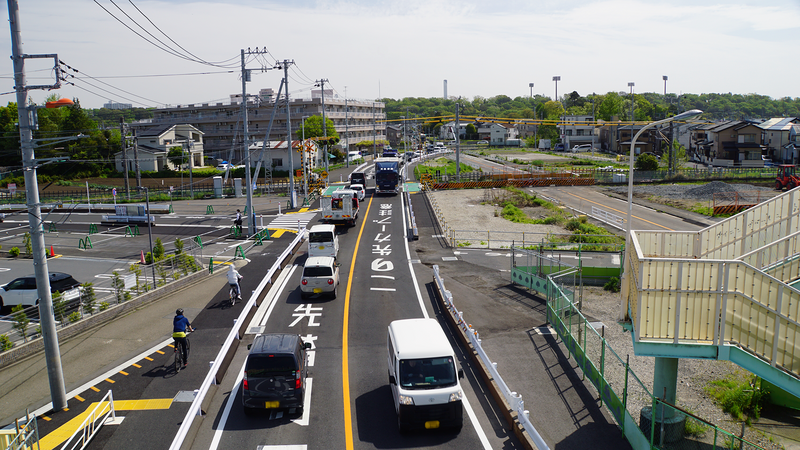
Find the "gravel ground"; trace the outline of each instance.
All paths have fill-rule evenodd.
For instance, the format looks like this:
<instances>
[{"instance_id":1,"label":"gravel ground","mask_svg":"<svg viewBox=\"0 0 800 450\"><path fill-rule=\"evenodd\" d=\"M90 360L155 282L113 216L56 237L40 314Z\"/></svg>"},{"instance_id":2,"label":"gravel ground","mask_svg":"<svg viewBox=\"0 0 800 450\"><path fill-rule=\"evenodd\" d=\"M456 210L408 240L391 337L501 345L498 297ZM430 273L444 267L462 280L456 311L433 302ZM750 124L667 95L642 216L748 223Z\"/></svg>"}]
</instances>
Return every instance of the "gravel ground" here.
<instances>
[{"instance_id":1,"label":"gravel ground","mask_svg":"<svg viewBox=\"0 0 800 450\"><path fill-rule=\"evenodd\" d=\"M637 184L634 189L634 194L638 196L655 196L672 199L683 199L699 201L707 201L712 200L714 195L733 193L759 192L770 197L778 193L774 188L744 184L730 184L718 181L714 181L703 185L687 184L662 184L658 185L648 184ZM622 186L607 187L611 191L627 195L628 191L628 185Z\"/></svg>"},{"instance_id":2,"label":"gravel ground","mask_svg":"<svg viewBox=\"0 0 800 450\"><path fill-rule=\"evenodd\" d=\"M432 193L450 227L459 230L522 231L528 233L567 233L563 228L549 225L534 225L513 223L495 215L499 208L491 202L493 190L469 190L436 191ZM722 411L702 389L711 381L732 374L744 375L745 371L729 361L712 361L689 359L680 359L677 398L678 405L738 436L741 431L741 423ZM586 316L606 324L605 339L622 359L629 355L631 369L648 388L652 390L653 370L653 358L634 356L631 335L616 324L621 296L596 287L584 287L583 311ZM737 191L770 190L749 185L732 185L720 182L713 182L703 185L636 185L637 193L648 195L671 196L707 202L713 193ZM744 438L766 449L781 449L785 447L772 441L769 435L753 427L747 427ZM525 211L532 216L538 214L535 207ZM465 206L469 214L463 214ZM621 190L627 193L627 186Z\"/></svg>"}]
</instances>

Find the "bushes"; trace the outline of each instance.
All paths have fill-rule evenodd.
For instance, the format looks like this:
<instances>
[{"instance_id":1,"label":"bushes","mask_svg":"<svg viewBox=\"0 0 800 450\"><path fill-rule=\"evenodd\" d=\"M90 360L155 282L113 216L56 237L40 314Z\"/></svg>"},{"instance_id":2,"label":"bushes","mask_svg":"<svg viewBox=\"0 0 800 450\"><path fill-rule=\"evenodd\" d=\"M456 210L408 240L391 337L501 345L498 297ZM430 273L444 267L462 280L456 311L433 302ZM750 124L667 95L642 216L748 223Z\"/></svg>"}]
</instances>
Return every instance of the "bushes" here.
<instances>
[{"instance_id":1,"label":"bushes","mask_svg":"<svg viewBox=\"0 0 800 450\"><path fill-rule=\"evenodd\" d=\"M17 247L12 247L9 251L9 255L12 257L18 257L20 253L20 249Z\"/></svg>"},{"instance_id":2,"label":"bushes","mask_svg":"<svg viewBox=\"0 0 800 450\"><path fill-rule=\"evenodd\" d=\"M769 395L767 391L760 390L760 386L756 386L758 378L751 374L742 375L736 374L730 374L724 378L710 382L704 389L709 395L713 397L723 410L737 420L744 420L749 424L752 419L758 419L763 406L768 403Z\"/></svg>"}]
</instances>

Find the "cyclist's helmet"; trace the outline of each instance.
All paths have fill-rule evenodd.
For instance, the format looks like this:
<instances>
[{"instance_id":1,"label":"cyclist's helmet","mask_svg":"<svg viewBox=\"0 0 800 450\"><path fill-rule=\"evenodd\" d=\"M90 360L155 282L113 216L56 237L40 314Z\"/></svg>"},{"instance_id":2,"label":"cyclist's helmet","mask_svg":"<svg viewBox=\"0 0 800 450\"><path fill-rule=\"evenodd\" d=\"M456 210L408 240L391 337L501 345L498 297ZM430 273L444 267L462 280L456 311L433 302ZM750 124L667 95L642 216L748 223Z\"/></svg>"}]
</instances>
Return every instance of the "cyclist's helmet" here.
<instances>
[{"instance_id":1,"label":"cyclist's helmet","mask_svg":"<svg viewBox=\"0 0 800 450\"><path fill-rule=\"evenodd\" d=\"M176 310L176 315L183 315L184 311L182 308L180 308Z\"/></svg>"}]
</instances>

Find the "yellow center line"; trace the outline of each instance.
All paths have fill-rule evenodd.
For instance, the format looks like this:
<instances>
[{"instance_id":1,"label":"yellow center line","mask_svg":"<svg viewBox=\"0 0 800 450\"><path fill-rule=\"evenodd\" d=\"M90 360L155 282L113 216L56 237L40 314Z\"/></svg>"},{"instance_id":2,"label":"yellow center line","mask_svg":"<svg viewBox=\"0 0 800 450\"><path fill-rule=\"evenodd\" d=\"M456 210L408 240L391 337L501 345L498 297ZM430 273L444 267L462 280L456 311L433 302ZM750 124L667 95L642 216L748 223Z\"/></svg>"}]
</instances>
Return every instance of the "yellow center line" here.
<instances>
[{"instance_id":1,"label":"yellow center line","mask_svg":"<svg viewBox=\"0 0 800 450\"><path fill-rule=\"evenodd\" d=\"M354 447L353 440L352 419L351 415L349 383L349 368L348 363L349 353L348 349L349 317L349 309L352 283L357 254L360 242L371 206L373 197L371 196L362 220L362 224L358 234L357 240L351 263L344 303L343 326L342 350L343 397L345 438L346 450L352 450Z\"/></svg>"},{"instance_id":2,"label":"yellow center line","mask_svg":"<svg viewBox=\"0 0 800 450\"><path fill-rule=\"evenodd\" d=\"M604 209L608 209L624 214L627 218L627 211L621 211L610 206L593 201L569 192L563 190L559 190L559 191L577 198L584 201L603 207ZM632 215L632 217L655 226L662 228L668 231L675 231L672 229L640 217Z\"/></svg>"}]
</instances>

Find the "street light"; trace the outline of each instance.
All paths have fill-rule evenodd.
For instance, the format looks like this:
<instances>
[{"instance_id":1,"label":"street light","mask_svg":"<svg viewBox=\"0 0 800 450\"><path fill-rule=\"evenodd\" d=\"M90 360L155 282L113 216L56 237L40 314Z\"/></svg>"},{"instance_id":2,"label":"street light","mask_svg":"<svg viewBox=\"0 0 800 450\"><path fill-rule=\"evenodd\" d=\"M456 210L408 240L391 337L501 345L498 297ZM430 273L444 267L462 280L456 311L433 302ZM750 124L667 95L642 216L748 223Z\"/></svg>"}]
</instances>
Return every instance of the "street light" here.
<instances>
[{"instance_id":1,"label":"street light","mask_svg":"<svg viewBox=\"0 0 800 450\"><path fill-rule=\"evenodd\" d=\"M632 92L634 86L634 82L628 82L628 86L630 87L630 91L631 111L631 122L632 122L631 126L632 126L631 130L633 130L634 114L634 101Z\"/></svg>"},{"instance_id":2,"label":"street light","mask_svg":"<svg viewBox=\"0 0 800 450\"><path fill-rule=\"evenodd\" d=\"M628 209L626 239L625 250L625 263L622 274L623 280L622 284L625 289L625 296L628 296L630 291L630 279L629 275L630 265L630 256L632 249L631 245L632 241L632 202L634 169L634 151L636 141L643 132L648 129L662 124L677 120L683 120L700 115L702 111L697 109L693 109L669 118L650 123L641 128L634 136L631 141L629 159L628 188ZM628 313L626 309L621 312L621 320ZM626 308L627 302L623 300L622 307Z\"/></svg>"},{"instance_id":3,"label":"street light","mask_svg":"<svg viewBox=\"0 0 800 450\"><path fill-rule=\"evenodd\" d=\"M532 90L534 86L534 83L530 82L532 83L529 83L530 93L530 98L532 98Z\"/></svg>"},{"instance_id":4,"label":"street light","mask_svg":"<svg viewBox=\"0 0 800 450\"><path fill-rule=\"evenodd\" d=\"M667 84L668 76L664 75L662 78L664 82L664 95L666 98L667 90Z\"/></svg>"},{"instance_id":5,"label":"street light","mask_svg":"<svg viewBox=\"0 0 800 450\"><path fill-rule=\"evenodd\" d=\"M553 76L552 80L555 82L555 96L554 101L558 101L557 90L557 84L561 79L561 77L559 76Z\"/></svg>"}]
</instances>

